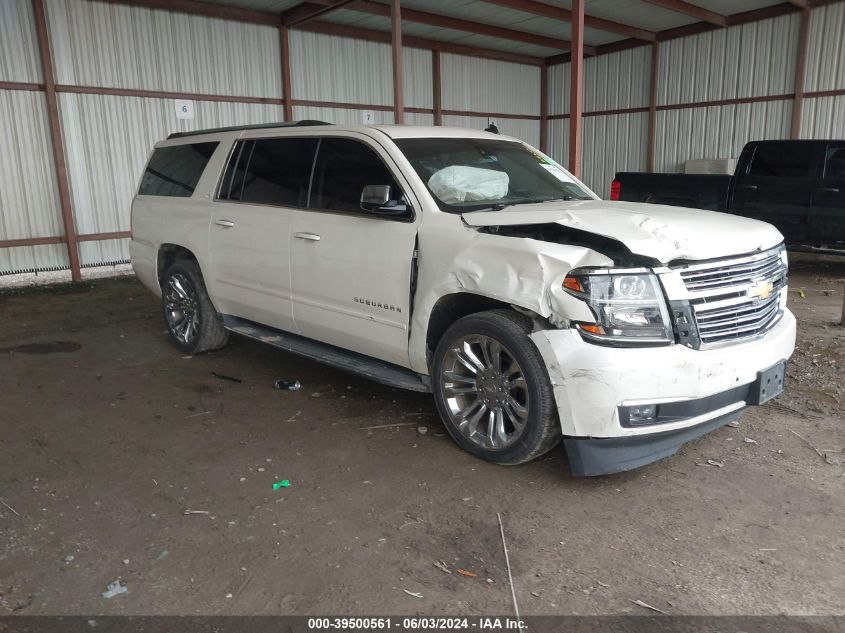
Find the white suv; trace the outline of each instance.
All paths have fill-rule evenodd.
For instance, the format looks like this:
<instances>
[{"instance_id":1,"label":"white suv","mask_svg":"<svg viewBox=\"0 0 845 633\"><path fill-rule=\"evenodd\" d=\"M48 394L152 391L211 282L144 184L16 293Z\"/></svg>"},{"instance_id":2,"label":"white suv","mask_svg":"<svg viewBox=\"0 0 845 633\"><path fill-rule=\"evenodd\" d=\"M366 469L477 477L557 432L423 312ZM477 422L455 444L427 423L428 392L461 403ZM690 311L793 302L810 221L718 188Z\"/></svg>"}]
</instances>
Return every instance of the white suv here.
<instances>
[{"instance_id":1,"label":"white suv","mask_svg":"<svg viewBox=\"0 0 845 633\"><path fill-rule=\"evenodd\" d=\"M516 139L463 129L392 126L347 127L310 122L231 128L172 135L156 145L133 203L131 257L138 278L161 297L164 315L175 344L186 354L222 348L232 332L337 366L389 385L432 393L444 424L457 443L476 456L501 464L519 464L543 454L563 439L573 473L581 476L628 470L674 453L681 444L737 418L746 406L764 402L782 391L786 361L794 350L795 320L786 307L787 262L780 233L769 224L725 214L664 206L603 201L548 156Z\"/></svg>"}]
</instances>

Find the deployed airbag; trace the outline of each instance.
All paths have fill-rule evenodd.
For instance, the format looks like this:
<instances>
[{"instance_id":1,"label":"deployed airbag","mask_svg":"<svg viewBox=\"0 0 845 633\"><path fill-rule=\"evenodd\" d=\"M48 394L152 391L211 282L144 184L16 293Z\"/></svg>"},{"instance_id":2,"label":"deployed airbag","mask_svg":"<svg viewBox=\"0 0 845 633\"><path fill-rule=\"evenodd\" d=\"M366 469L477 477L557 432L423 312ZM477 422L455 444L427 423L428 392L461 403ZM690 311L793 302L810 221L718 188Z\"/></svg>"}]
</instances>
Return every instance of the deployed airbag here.
<instances>
[{"instance_id":1,"label":"deployed airbag","mask_svg":"<svg viewBox=\"0 0 845 633\"><path fill-rule=\"evenodd\" d=\"M509 177L507 173L501 171L465 166L454 165L440 170L433 174L429 180L428 185L433 194L443 202L447 204L452 204L475 201L487 201L500 199L508 195Z\"/></svg>"}]
</instances>

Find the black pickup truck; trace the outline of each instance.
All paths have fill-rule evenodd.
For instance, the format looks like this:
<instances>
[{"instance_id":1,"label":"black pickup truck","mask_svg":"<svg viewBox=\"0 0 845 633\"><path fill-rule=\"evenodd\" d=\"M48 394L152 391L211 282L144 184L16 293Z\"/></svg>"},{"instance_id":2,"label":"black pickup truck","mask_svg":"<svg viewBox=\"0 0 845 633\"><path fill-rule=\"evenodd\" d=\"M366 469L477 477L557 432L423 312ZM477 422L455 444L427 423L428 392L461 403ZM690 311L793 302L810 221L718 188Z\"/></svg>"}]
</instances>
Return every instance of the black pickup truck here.
<instances>
[{"instance_id":1,"label":"black pickup truck","mask_svg":"<svg viewBox=\"0 0 845 633\"><path fill-rule=\"evenodd\" d=\"M831 249L845 253L845 141L752 141L744 147L733 176L723 175L653 174L633 172L618 172L611 186L611 199L672 205L720 211L767 221L778 228L792 247L820 250Z\"/></svg>"}]
</instances>

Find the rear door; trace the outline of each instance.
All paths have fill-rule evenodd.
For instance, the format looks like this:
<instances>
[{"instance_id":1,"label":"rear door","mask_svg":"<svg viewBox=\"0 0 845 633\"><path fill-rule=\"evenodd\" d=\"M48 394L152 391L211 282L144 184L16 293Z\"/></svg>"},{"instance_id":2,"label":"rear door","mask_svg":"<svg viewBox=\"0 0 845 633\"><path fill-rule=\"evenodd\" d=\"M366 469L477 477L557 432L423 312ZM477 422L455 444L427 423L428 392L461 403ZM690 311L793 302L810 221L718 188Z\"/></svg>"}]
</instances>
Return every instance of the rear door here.
<instances>
[{"instance_id":1,"label":"rear door","mask_svg":"<svg viewBox=\"0 0 845 633\"><path fill-rule=\"evenodd\" d=\"M401 216L387 216L363 210L360 203L364 186L391 186L391 200L408 202L409 186L384 149L363 134L348 137L322 137L314 166L308 209L293 212L291 231L291 259L293 311L298 330L305 336L403 366L409 365L408 338L411 307L411 282L418 221L411 206Z\"/></svg>"},{"instance_id":2,"label":"rear door","mask_svg":"<svg viewBox=\"0 0 845 633\"><path fill-rule=\"evenodd\" d=\"M810 239L815 244L824 245L845 243L845 142L831 142L825 148L824 166L813 195L813 202L810 219Z\"/></svg>"},{"instance_id":3,"label":"rear door","mask_svg":"<svg viewBox=\"0 0 845 633\"><path fill-rule=\"evenodd\" d=\"M743 173L737 173L733 187L730 211L736 214L769 222L780 230L787 242L802 243L809 238L809 215L814 185L815 166L817 161L818 145L814 143L792 142L760 142L756 146L750 160L743 168Z\"/></svg>"},{"instance_id":4,"label":"rear door","mask_svg":"<svg viewBox=\"0 0 845 633\"><path fill-rule=\"evenodd\" d=\"M235 145L218 190L209 231L209 253L212 293L221 312L285 330L295 332L291 301L290 268L290 232L294 208L306 206L310 173L317 144L316 139L299 137L241 139Z\"/></svg>"}]
</instances>

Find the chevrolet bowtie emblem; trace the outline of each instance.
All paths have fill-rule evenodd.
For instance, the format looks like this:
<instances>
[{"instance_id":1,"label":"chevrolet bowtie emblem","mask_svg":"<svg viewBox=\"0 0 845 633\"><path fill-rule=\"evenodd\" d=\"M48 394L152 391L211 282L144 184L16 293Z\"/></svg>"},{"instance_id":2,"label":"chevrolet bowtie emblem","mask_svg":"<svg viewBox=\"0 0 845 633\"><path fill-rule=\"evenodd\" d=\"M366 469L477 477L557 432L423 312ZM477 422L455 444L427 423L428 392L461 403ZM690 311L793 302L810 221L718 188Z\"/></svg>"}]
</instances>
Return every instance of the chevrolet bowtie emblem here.
<instances>
[{"instance_id":1,"label":"chevrolet bowtie emblem","mask_svg":"<svg viewBox=\"0 0 845 633\"><path fill-rule=\"evenodd\" d=\"M768 298L772 293L774 289L774 286L772 282L764 281L759 281L748 290L748 297L755 298L758 300L763 300Z\"/></svg>"}]
</instances>

